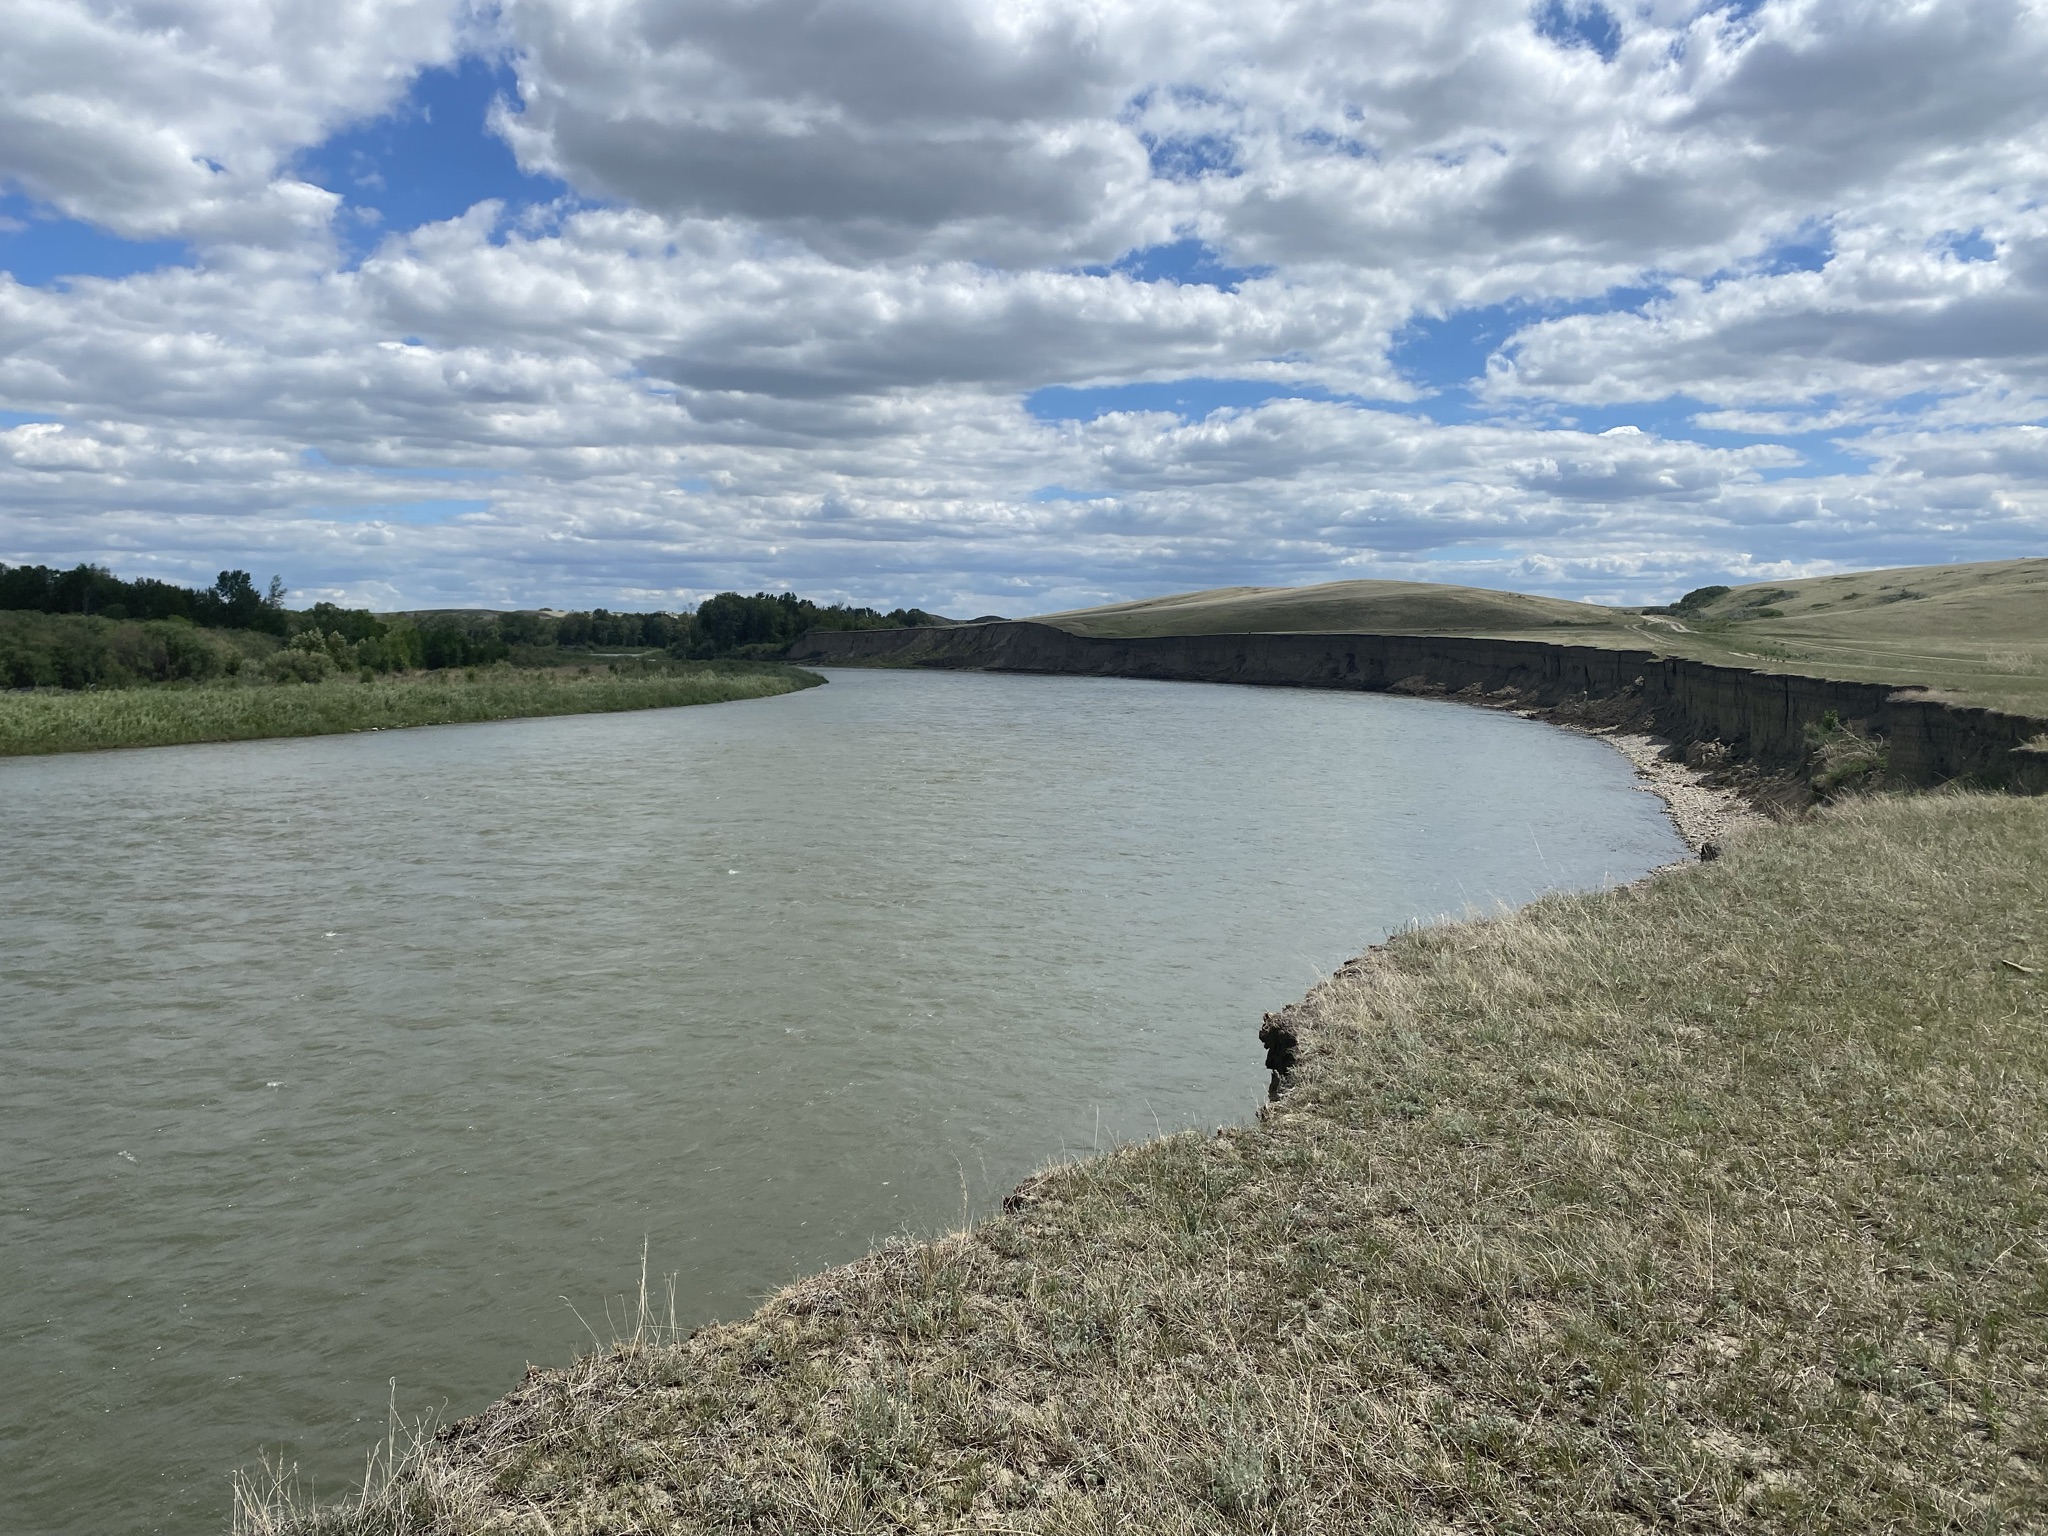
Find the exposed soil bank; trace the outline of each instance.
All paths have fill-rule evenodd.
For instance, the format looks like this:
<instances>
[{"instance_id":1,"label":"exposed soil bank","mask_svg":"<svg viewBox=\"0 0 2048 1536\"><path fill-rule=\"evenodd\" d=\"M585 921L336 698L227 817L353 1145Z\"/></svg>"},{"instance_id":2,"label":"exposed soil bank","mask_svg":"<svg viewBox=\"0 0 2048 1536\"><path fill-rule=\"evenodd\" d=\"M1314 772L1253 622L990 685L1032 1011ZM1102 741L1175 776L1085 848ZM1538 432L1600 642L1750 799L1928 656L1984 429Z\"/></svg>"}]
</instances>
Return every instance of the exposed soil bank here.
<instances>
[{"instance_id":1,"label":"exposed soil bank","mask_svg":"<svg viewBox=\"0 0 2048 1536\"><path fill-rule=\"evenodd\" d=\"M1887 743L1891 780L1915 788L1959 782L2031 793L2048 792L2048 750L2027 744L2048 732L2048 721L1948 702L1925 690L1728 667L1647 652L1509 639L1405 635L1276 633L1093 639L1027 620L954 627L808 634L792 646L789 659L800 664L922 666L1453 695L1553 709L1597 707L1603 723L1651 729L1681 745L1716 742L1765 771L1790 769L1807 758L1807 731L1832 713L1844 726Z\"/></svg>"}]
</instances>

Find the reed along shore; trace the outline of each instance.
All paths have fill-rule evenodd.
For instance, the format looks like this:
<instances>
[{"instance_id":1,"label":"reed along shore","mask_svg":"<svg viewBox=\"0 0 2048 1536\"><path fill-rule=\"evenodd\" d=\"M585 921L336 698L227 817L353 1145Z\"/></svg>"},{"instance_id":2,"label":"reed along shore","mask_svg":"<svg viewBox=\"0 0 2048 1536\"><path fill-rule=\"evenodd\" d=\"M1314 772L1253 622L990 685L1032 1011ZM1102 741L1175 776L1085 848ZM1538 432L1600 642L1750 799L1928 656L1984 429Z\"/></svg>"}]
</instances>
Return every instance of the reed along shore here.
<instances>
[{"instance_id":1,"label":"reed along shore","mask_svg":"<svg viewBox=\"0 0 2048 1536\"><path fill-rule=\"evenodd\" d=\"M498 1404L377 1466L361 1499L315 1511L257 1482L244 1487L236 1524L247 1533L738 1532L1994 1531L2041 1528L2048 1500L2048 800L1940 792L1854 799L1735 840L1721 856L1604 893L1553 896L1500 918L1414 929L1349 964L1286 1015L1297 1052L1288 1089L1251 1125L1161 1138L1044 1172L987 1219L932 1242L900 1243L781 1291L748 1320L675 1336L643 1307L631 1336L564 1369L535 1370Z\"/></svg>"},{"instance_id":2,"label":"reed along shore","mask_svg":"<svg viewBox=\"0 0 2048 1536\"><path fill-rule=\"evenodd\" d=\"M608 667L525 669L506 666L400 674L372 679L330 678L319 681L247 684L234 681L84 690L39 689L0 693L0 757L344 733L418 726L693 705L774 696L821 684L825 679L802 669L773 663L724 661L672 662L661 660Z\"/></svg>"}]
</instances>

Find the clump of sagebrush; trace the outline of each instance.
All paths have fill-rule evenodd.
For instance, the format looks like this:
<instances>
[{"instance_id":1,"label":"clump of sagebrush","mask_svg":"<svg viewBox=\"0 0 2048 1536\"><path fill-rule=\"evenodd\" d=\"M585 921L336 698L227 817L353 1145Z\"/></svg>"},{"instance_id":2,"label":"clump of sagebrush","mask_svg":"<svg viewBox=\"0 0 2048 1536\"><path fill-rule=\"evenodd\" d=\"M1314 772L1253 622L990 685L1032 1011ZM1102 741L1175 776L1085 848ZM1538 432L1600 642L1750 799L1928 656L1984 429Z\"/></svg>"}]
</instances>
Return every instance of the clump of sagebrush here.
<instances>
[{"instance_id":1,"label":"clump of sagebrush","mask_svg":"<svg viewBox=\"0 0 2048 1536\"><path fill-rule=\"evenodd\" d=\"M275 681L76 692L53 690L0 694L0 756L324 734L529 717L667 707L766 697L816 685L824 679L796 668L771 664L650 662L583 669L520 670L505 666L387 676L338 677L324 670L316 681L298 683L289 669L247 668ZM308 656L308 651L276 651L269 662Z\"/></svg>"},{"instance_id":2,"label":"clump of sagebrush","mask_svg":"<svg viewBox=\"0 0 2048 1536\"><path fill-rule=\"evenodd\" d=\"M1178 1135L1044 1173L1001 1216L932 1243L903 1243L780 1292L750 1319L670 1344L643 1332L564 1370L535 1371L504 1401L420 1445L356 1504L315 1513L253 1496L240 1514L246 1532L1490 1532L2022 1530L2048 1521L2048 1166L2048 801L1944 796L1858 799L1629 889L1549 898L1508 917L1406 932L1311 995L1296 1086L1252 1127Z\"/></svg>"}]
</instances>

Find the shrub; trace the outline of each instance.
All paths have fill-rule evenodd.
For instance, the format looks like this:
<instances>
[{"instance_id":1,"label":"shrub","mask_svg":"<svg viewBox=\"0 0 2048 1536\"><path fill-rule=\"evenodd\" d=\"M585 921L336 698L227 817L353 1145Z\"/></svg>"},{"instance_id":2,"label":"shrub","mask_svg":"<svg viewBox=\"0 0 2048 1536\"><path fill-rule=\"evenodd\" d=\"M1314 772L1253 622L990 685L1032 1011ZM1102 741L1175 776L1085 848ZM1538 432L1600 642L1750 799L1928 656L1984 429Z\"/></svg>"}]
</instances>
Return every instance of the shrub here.
<instances>
[{"instance_id":1,"label":"shrub","mask_svg":"<svg viewBox=\"0 0 2048 1536\"><path fill-rule=\"evenodd\" d=\"M0 681L10 687L124 687L141 683L199 681L237 673L246 655L236 638L226 632L200 629L184 619L138 622L94 616L15 611L0 613Z\"/></svg>"},{"instance_id":2,"label":"shrub","mask_svg":"<svg viewBox=\"0 0 2048 1536\"><path fill-rule=\"evenodd\" d=\"M262 667L264 678L273 683L316 683L325 680L334 671L334 664L323 646L318 646L316 636L316 649L303 649L295 639L292 646L279 650L264 660Z\"/></svg>"},{"instance_id":3,"label":"shrub","mask_svg":"<svg viewBox=\"0 0 2048 1536\"><path fill-rule=\"evenodd\" d=\"M1726 585L1708 585L1688 592L1673 605L1676 609L1689 611L1704 607L1730 592L1732 588Z\"/></svg>"}]
</instances>

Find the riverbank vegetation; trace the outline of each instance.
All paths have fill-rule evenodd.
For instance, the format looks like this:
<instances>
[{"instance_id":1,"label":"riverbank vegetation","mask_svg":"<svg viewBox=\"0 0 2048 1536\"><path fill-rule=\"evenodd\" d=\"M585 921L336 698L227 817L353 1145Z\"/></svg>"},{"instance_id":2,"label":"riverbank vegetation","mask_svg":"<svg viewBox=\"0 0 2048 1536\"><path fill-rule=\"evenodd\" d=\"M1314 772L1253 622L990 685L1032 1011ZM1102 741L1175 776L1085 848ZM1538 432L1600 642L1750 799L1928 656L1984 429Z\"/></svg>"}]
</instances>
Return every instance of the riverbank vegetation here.
<instances>
[{"instance_id":1,"label":"riverbank vegetation","mask_svg":"<svg viewBox=\"0 0 2048 1536\"><path fill-rule=\"evenodd\" d=\"M285 633L283 579L273 576L266 591L259 592L248 571L222 571L211 588L187 588L152 578L124 580L103 567L85 564L68 569L0 564L0 610L100 616L112 620L179 620L205 627Z\"/></svg>"},{"instance_id":2,"label":"riverbank vegetation","mask_svg":"<svg viewBox=\"0 0 2048 1536\"><path fill-rule=\"evenodd\" d=\"M322 602L291 610L279 577L261 594L247 571L224 571L211 588L190 589L151 579L125 581L101 567L0 566L0 688L0 755L231 740L698 703L786 692L822 681L813 674L767 664L806 630L905 627L946 622L919 610L820 605L791 594L719 594L691 613L431 611L378 614Z\"/></svg>"},{"instance_id":3,"label":"riverbank vegetation","mask_svg":"<svg viewBox=\"0 0 2048 1536\"><path fill-rule=\"evenodd\" d=\"M76 690L39 690L0 694L0 756L300 736L553 715L609 712L764 698L822 683L816 674L772 663L713 661L680 663L659 656L646 661L523 670L507 665L372 677L327 672L309 681L261 685L230 678L197 685Z\"/></svg>"},{"instance_id":4,"label":"riverbank vegetation","mask_svg":"<svg viewBox=\"0 0 2048 1536\"><path fill-rule=\"evenodd\" d=\"M1001 1214L931 1243L906 1242L783 1290L750 1319L679 1338L652 1324L570 1368L531 1372L510 1396L383 1469L357 1504L298 1511L276 1490L245 1489L237 1521L245 1532L803 1532L2014 1531L2048 1521L2048 801L1945 794L1850 800L1628 889L1551 897L1507 916L1415 930L1343 969L1296 1010L1303 1047L1293 1087L1253 1125L1138 1144L1034 1178Z\"/></svg>"},{"instance_id":5,"label":"riverbank vegetation","mask_svg":"<svg viewBox=\"0 0 2048 1536\"><path fill-rule=\"evenodd\" d=\"M247 571L223 571L209 589L189 589L151 579L125 581L101 567L82 565L69 570L0 564L0 685L15 687L106 687L237 675L247 662L266 663L276 680L314 680L332 670L381 673L485 665L508 660L522 667L562 666L660 651L678 660L779 659L791 641L807 631L915 627L950 622L918 609L819 604L791 593L717 594L690 612L430 610L381 614L319 602L298 611L284 605L288 590L277 576L261 594Z\"/></svg>"}]
</instances>

